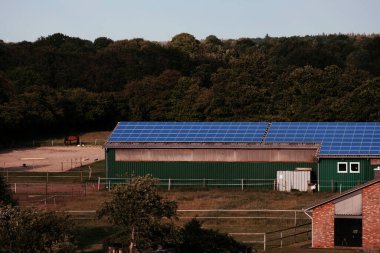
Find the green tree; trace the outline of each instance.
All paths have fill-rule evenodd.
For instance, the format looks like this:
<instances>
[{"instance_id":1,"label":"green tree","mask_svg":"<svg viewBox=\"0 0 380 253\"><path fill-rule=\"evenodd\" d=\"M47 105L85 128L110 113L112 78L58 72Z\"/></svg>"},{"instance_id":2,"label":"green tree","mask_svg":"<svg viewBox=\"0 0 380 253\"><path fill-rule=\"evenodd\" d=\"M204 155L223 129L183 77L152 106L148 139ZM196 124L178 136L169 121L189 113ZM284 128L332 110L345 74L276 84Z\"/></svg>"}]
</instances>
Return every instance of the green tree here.
<instances>
[{"instance_id":1,"label":"green tree","mask_svg":"<svg viewBox=\"0 0 380 253\"><path fill-rule=\"evenodd\" d=\"M12 205L12 206L17 204L17 201L13 199L12 194L9 184L6 183L3 176L0 176L0 207L8 205Z\"/></svg>"},{"instance_id":2,"label":"green tree","mask_svg":"<svg viewBox=\"0 0 380 253\"><path fill-rule=\"evenodd\" d=\"M106 37L99 37L94 40L94 47L97 49L101 49L106 47L114 41Z\"/></svg>"},{"instance_id":3,"label":"green tree","mask_svg":"<svg viewBox=\"0 0 380 253\"><path fill-rule=\"evenodd\" d=\"M30 253L35 252L75 252L76 248L75 244L73 243L72 230L72 225L67 216L59 216L52 212L40 212L36 210L26 208L5 206L0 209L0 252Z\"/></svg>"},{"instance_id":4,"label":"green tree","mask_svg":"<svg viewBox=\"0 0 380 253\"><path fill-rule=\"evenodd\" d=\"M148 174L148 176L132 178L127 185L116 185L112 191L112 199L103 203L102 207L97 211L99 219L100 217L107 216L111 223L120 227L121 233L124 237L124 242L129 242L129 251L132 253L140 241L147 241L153 231L162 226L166 218L170 220L176 217L176 212L177 206L175 202L164 200L159 194L157 190L157 185L158 181Z\"/></svg>"},{"instance_id":5,"label":"green tree","mask_svg":"<svg viewBox=\"0 0 380 253\"><path fill-rule=\"evenodd\" d=\"M170 114L172 109L169 99L170 101L171 94L181 75L178 71L172 70L166 70L158 76L148 76L139 81L132 82L126 85L126 95L129 101L129 107L131 111L131 120L142 120L149 121L153 120L160 121L165 121Z\"/></svg>"},{"instance_id":6,"label":"green tree","mask_svg":"<svg viewBox=\"0 0 380 253\"><path fill-rule=\"evenodd\" d=\"M182 34L175 35L172 39L168 44L171 47L176 48L192 57L192 58L196 56L199 50L200 43L193 35L186 33L180 33Z\"/></svg>"}]
</instances>

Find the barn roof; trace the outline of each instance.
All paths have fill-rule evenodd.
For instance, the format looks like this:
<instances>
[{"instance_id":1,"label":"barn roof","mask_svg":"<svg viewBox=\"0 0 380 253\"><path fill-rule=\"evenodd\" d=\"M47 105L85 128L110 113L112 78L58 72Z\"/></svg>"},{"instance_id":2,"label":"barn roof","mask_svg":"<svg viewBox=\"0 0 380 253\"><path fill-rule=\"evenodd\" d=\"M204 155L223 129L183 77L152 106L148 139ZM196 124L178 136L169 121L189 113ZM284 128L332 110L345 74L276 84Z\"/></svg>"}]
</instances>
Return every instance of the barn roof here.
<instances>
[{"instance_id":1,"label":"barn roof","mask_svg":"<svg viewBox=\"0 0 380 253\"><path fill-rule=\"evenodd\" d=\"M117 146L122 148L123 144L138 143L321 143L321 148L318 157L340 157L344 156L369 157L380 157L380 122L119 122L105 144L105 147L113 147Z\"/></svg>"},{"instance_id":2,"label":"barn roof","mask_svg":"<svg viewBox=\"0 0 380 253\"><path fill-rule=\"evenodd\" d=\"M380 182L380 177L378 177L374 179L365 183L359 185L341 193L336 194L315 204L309 207L302 209L305 211L309 211L317 207L328 203L344 197L351 194L361 190L369 186Z\"/></svg>"}]
</instances>

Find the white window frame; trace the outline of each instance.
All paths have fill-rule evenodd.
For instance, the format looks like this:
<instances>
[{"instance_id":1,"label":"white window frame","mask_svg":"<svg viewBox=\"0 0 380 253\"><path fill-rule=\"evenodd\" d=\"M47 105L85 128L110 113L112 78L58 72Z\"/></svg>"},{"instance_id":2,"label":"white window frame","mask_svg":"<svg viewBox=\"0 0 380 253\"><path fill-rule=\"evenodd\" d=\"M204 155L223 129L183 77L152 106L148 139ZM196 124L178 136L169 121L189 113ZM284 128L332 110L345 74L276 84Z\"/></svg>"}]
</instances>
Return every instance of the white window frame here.
<instances>
[{"instance_id":1,"label":"white window frame","mask_svg":"<svg viewBox=\"0 0 380 253\"><path fill-rule=\"evenodd\" d=\"M340 173L348 173L348 163L346 162L338 162L337 165L337 172ZM339 169L340 165L342 165L343 163L346 167L346 170L344 171L340 171Z\"/></svg>"},{"instance_id":2,"label":"white window frame","mask_svg":"<svg viewBox=\"0 0 380 253\"><path fill-rule=\"evenodd\" d=\"M350 162L350 173L360 173L360 163L358 162ZM357 164L358 166L358 171L352 171L351 169L351 165L353 164Z\"/></svg>"}]
</instances>

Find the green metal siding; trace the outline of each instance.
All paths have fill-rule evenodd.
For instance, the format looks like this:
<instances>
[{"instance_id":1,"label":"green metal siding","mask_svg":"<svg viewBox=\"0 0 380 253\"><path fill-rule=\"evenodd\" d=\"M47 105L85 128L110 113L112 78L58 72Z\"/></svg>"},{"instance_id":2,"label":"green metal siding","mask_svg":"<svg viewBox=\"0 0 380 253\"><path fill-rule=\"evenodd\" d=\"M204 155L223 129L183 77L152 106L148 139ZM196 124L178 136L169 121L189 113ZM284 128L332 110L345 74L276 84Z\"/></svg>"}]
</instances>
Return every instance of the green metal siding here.
<instances>
[{"instance_id":1,"label":"green metal siding","mask_svg":"<svg viewBox=\"0 0 380 253\"><path fill-rule=\"evenodd\" d=\"M378 166L370 165L370 159L335 159L320 159L319 170L319 175L320 191L343 191L370 180L373 179L374 175L373 169ZM350 173L349 162L360 162L360 173ZM347 173L338 173L338 162L347 162L348 166Z\"/></svg>"},{"instance_id":2,"label":"green metal siding","mask_svg":"<svg viewBox=\"0 0 380 253\"><path fill-rule=\"evenodd\" d=\"M291 162L287 163L281 162L260 162L256 163L238 162L123 162L115 161L115 152L112 148L107 151L108 178L121 178L149 174L157 178L164 179L216 179L224 180L245 179L255 179L272 180L276 179L276 175L277 171L293 170L298 167L306 167L313 168L314 173L316 171L317 165L316 163L297 163ZM273 181L270 182L273 186Z\"/></svg>"}]
</instances>

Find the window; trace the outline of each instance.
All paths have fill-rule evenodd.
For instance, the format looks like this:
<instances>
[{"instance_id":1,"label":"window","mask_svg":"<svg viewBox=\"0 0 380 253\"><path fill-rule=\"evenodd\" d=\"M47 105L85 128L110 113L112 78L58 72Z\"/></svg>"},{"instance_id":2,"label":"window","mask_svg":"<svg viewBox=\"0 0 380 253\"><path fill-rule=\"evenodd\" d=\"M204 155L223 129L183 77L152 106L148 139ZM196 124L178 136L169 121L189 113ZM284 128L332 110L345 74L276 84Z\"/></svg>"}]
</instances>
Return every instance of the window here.
<instances>
[{"instance_id":1,"label":"window","mask_svg":"<svg viewBox=\"0 0 380 253\"><path fill-rule=\"evenodd\" d=\"M350 173L360 173L360 163L358 162L351 162L350 165Z\"/></svg>"},{"instance_id":2,"label":"window","mask_svg":"<svg viewBox=\"0 0 380 253\"><path fill-rule=\"evenodd\" d=\"M338 162L338 173L347 173L347 162Z\"/></svg>"}]
</instances>

